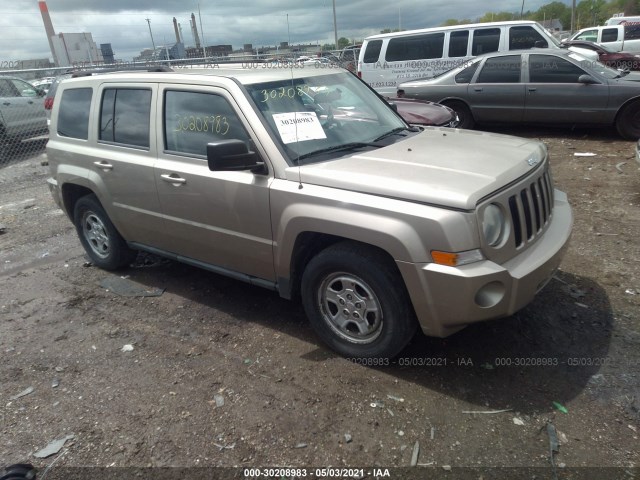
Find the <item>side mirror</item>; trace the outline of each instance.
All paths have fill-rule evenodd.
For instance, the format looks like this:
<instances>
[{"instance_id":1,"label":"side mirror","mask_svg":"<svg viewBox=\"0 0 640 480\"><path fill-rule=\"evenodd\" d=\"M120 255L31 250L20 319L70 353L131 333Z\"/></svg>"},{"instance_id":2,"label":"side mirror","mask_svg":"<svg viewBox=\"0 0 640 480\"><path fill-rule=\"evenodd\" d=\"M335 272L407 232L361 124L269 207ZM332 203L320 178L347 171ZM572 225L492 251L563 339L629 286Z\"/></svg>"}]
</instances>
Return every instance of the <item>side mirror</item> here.
<instances>
[{"instance_id":1,"label":"side mirror","mask_svg":"<svg viewBox=\"0 0 640 480\"><path fill-rule=\"evenodd\" d=\"M598 83L594 78L589 75L585 74L579 76L578 81L579 83L586 84L596 84Z\"/></svg>"},{"instance_id":2,"label":"side mirror","mask_svg":"<svg viewBox=\"0 0 640 480\"><path fill-rule=\"evenodd\" d=\"M261 169L264 167L264 163L260 161L257 153L249 150L246 142L236 139L210 143L207 144L207 156L208 166L211 171L236 171Z\"/></svg>"},{"instance_id":3,"label":"side mirror","mask_svg":"<svg viewBox=\"0 0 640 480\"><path fill-rule=\"evenodd\" d=\"M397 113L398 113L398 106L394 102L388 101L387 102L391 108L392 109Z\"/></svg>"},{"instance_id":4,"label":"side mirror","mask_svg":"<svg viewBox=\"0 0 640 480\"><path fill-rule=\"evenodd\" d=\"M534 47L537 48L548 48L548 44L546 41L542 40L539 40L534 43Z\"/></svg>"}]
</instances>

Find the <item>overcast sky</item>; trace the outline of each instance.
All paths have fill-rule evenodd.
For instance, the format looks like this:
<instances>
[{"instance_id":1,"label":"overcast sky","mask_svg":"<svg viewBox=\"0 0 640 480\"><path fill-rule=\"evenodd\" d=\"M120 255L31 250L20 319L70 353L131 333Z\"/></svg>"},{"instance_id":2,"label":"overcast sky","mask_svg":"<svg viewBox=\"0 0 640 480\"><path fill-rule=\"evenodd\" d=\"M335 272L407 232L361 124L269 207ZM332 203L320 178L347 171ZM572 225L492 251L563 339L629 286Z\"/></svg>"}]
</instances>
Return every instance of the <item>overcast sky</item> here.
<instances>
[{"instance_id":1,"label":"overcast sky","mask_svg":"<svg viewBox=\"0 0 640 480\"><path fill-rule=\"evenodd\" d=\"M255 47L274 45L290 39L291 43L334 43L332 0L207 0L200 0L200 18L198 18L198 0L49 0L47 4L56 33L70 33L89 32L96 43L111 43L116 59L129 60L143 49L152 46L146 18L150 19L155 45L170 44L175 41L172 19L174 15L181 25L186 47L195 45L189 24L191 12L195 13L199 31L201 17L202 27L200 37L207 45L232 44L235 49L249 42ZM389 3L371 0L336 0L338 36L358 40L387 28L413 29L437 26L449 18L466 18L475 19L489 11L521 11L521 0L398 0ZM3 62L51 57L49 48L37 0L2 0L0 8L0 68ZM525 10L535 10L551 0L525 0Z\"/></svg>"}]
</instances>

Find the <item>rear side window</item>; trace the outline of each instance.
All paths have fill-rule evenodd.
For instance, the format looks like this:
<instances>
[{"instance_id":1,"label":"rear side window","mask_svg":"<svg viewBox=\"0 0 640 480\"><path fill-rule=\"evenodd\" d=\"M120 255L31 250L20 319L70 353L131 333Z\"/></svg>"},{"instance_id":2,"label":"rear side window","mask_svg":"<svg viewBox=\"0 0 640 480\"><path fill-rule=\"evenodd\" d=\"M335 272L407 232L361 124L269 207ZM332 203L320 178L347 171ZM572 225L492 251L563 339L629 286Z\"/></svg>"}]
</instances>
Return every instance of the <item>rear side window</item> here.
<instances>
[{"instance_id":1,"label":"rear side window","mask_svg":"<svg viewBox=\"0 0 640 480\"><path fill-rule=\"evenodd\" d=\"M511 55L507 56L487 59L477 78L476 83L519 83L521 67L520 55Z\"/></svg>"},{"instance_id":2,"label":"rear side window","mask_svg":"<svg viewBox=\"0 0 640 480\"><path fill-rule=\"evenodd\" d=\"M71 88L63 91L60 103L58 114L57 131L58 135L68 137L86 140L88 137L89 112L91 104L92 94L92 88Z\"/></svg>"},{"instance_id":3,"label":"rear side window","mask_svg":"<svg viewBox=\"0 0 640 480\"><path fill-rule=\"evenodd\" d=\"M498 51L500 38L500 28L487 28L485 29L479 29L475 30L473 35L472 54L474 56L492 52Z\"/></svg>"},{"instance_id":4,"label":"rear side window","mask_svg":"<svg viewBox=\"0 0 640 480\"><path fill-rule=\"evenodd\" d=\"M549 46L547 40L536 30L530 26L518 26L509 28L509 50L537 48L546 48Z\"/></svg>"},{"instance_id":5,"label":"rear side window","mask_svg":"<svg viewBox=\"0 0 640 480\"><path fill-rule=\"evenodd\" d=\"M207 143L233 139L249 142L250 138L236 113L227 100L220 95L207 93L169 90L165 92L164 113L164 130L165 150L173 152L206 156Z\"/></svg>"},{"instance_id":6,"label":"rear side window","mask_svg":"<svg viewBox=\"0 0 640 480\"><path fill-rule=\"evenodd\" d=\"M381 49L382 45L382 40L374 40L367 43L363 59L363 63L373 63L378 62Z\"/></svg>"},{"instance_id":7,"label":"rear side window","mask_svg":"<svg viewBox=\"0 0 640 480\"><path fill-rule=\"evenodd\" d=\"M449 46L449 57L462 57L467 56L468 46L469 32L467 29L462 31L454 31L450 33Z\"/></svg>"},{"instance_id":8,"label":"rear side window","mask_svg":"<svg viewBox=\"0 0 640 480\"><path fill-rule=\"evenodd\" d=\"M606 28L608 29L603 29L602 34L602 38L601 42L604 43L609 42L613 42L618 40L618 29L616 28Z\"/></svg>"},{"instance_id":9,"label":"rear side window","mask_svg":"<svg viewBox=\"0 0 640 480\"><path fill-rule=\"evenodd\" d=\"M442 58L444 42L444 33L433 33L435 34L420 35L392 38L389 42L386 53L386 61L390 62L412 60Z\"/></svg>"},{"instance_id":10,"label":"rear side window","mask_svg":"<svg viewBox=\"0 0 640 480\"><path fill-rule=\"evenodd\" d=\"M103 93L100 120L99 139L125 145L148 148L150 144L149 136L150 128L150 112L152 91L148 89L123 88L105 89Z\"/></svg>"}]
</instances>

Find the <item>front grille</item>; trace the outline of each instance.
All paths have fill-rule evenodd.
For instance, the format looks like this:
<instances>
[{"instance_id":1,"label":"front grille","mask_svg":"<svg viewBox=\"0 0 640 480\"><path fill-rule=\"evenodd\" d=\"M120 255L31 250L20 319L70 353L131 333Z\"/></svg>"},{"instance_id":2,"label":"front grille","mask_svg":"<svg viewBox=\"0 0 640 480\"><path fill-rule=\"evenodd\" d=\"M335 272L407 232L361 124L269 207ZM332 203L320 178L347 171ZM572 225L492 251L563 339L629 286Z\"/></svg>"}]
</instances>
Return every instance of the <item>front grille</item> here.
<instances>
[{"instance_id":1,"label":"front grille","mask_svg":"<svg viewBox=\"0 0 640 480\"><path fill-rule=\"evenodd\" d=\"M549 172L545 169L543 174L528 183L520 190L508 198L509 207L513 228L515 247L518 249L535 240L537 236L541 234L550 220L552 215L554 201L553 196L553 188Z\"/></svg>"}]
</instances>

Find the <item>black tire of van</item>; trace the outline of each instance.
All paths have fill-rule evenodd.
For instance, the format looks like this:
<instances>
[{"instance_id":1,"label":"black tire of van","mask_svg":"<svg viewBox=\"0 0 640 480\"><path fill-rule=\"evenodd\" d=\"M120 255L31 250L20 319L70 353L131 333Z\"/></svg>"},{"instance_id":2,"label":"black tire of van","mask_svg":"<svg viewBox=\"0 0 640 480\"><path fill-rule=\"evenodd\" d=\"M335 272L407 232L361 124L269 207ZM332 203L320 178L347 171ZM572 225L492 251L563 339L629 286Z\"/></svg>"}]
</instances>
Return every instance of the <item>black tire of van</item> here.
<instances>
[{"instance_id":1,"label":"black tire of van","mask_svg":"<svg viewBox=\"0 0 640 480\"><path fill-rule=\"evenodd\" d=\"M446 101L441 103L455 111L458 116L459 122L457 128L468 129L473 129L475 125L475 121L472 113L470 109L464 102L460 101Z\"/></svg>"},{"instance_id":2,"label":"black tire of van","mask_svg":"<svg viewBox=\"0 0 640 480\"><path fill-rule=\"evenodd\" d=\"M127 266L135 260L137 252L129 248L126 242L115 227L95 195L91 194L83 197L78 200L74 208L74 224L81 242L92 263L100 268L107 270L115 270Z\"/></svg>"},{"instance_id":3,"label":"black tire of van","mask_svg":"<svg viewBox=\"0 0 640 480\"><path fill-rule=\"evenodd\" d=\"M624 138L628 140L638 140L640 137L640 101L635 101L625 106L625 107L618 113L615 124L618 133Z\"/></svg>"}]
</instances>

